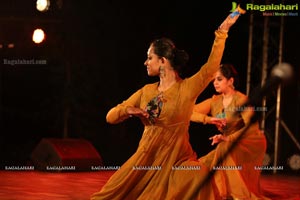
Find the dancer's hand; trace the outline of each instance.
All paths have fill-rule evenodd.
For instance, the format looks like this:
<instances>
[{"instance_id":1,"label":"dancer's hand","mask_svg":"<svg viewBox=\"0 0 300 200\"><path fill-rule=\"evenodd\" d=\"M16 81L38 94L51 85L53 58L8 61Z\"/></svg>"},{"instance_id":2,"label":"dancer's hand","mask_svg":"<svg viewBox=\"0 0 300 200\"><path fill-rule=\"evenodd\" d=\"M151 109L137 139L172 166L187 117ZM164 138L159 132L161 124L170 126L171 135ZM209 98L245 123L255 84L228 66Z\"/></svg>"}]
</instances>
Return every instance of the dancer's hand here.
<instances>
[{"instance_id":1,"label":"dancer's hand","mask_svg":"<svg viewBox=\"0 0 300 200\"><path fill-rule=\"evenodd\" d=\"M221 118L211 117L209 123L209 124L213 124L216 125L216 126L219 131L223 130L223 129L226 125L226 120L225 118Z\"/></svg>"},{"instance_id":2,"label":"dancer's hand","mask_svg":"<svg viewBox=\"0 0 300 200\"><path fill-rule=\"evenodd\" d=\"M209 138L209 140L213 140L212 141L211 145L217 144L223 141L228 141L228 138L225 136L221 134L216 134L218 135L215 135Z\"/></svg>"},{"instance_id":3,"label":"dancer's hand","mask_svg":"<svg viewBox=\"0 0 300 200\"><path fill-rule=\"evenodd\" d=\"M143 117L147 118L149 117L149 113L144 110L140 108L129 106L126 108L126 113L129 115L139 117Z\"/></svg>"},{"instance_id":4,"label":"dancer's hand","mask_svg":"<svg viewBox=\"0 0 300 200\"><path fill-rule=\"evenodd\" d=\"M228 32L231 26L236 22L240 15L245 13L246 11L240 8L240 6L238 6L235 11L228 15L227 17L222 23L219 27L219 31L220 30L224 32Z\"/></svg>"}]
</instances>

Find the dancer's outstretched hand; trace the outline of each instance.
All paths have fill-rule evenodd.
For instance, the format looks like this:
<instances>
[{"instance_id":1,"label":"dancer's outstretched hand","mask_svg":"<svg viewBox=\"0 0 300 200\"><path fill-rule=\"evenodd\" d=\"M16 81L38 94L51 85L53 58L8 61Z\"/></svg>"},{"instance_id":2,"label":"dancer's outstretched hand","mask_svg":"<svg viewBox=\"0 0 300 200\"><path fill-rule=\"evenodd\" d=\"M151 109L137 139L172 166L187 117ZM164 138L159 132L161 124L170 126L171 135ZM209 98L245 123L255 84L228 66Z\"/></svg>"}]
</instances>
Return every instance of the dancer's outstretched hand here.
<instances>
[{"instance_id":1,"label":"dancer's outstretched hand","mask_svg":"<svg viewBox=\"0 0 300 200\"><path fill-rule=\"evenodd\" d=\"M241 8L239 7L241 6L238 6L235 11L228 15L227 17L222 23L219 27L219 30L226 32L228 32L231 26L236 22L240 15L245 13L246 11Z\"/></svg>"}]
</instances>

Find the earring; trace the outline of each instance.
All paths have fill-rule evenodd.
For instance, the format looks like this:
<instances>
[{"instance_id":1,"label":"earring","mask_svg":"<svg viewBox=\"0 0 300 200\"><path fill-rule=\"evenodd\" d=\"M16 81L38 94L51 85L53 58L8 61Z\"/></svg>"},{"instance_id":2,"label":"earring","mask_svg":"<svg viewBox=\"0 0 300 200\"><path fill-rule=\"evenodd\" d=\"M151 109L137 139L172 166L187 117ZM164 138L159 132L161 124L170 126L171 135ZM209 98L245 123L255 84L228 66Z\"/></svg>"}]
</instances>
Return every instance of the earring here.
<instances>
[{"instance_id":1,"label":"earring","mask_svg":"<svg viewBox=\"0 0 300 200\"><path fill-rule=\"evenodd\" d=\"M159 69L160 76L163 77L165 76L165 68L162 66L160 66Z\"/></svg>"}]
</instances>

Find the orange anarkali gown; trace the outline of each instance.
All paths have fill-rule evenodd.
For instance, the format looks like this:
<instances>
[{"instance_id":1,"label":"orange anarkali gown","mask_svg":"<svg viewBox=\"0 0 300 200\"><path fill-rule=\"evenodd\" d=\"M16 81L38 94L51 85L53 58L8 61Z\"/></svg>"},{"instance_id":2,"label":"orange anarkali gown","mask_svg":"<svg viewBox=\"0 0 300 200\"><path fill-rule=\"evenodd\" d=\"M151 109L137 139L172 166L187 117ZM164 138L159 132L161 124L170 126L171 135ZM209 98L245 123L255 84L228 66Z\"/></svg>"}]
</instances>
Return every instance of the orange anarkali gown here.
<instances>
[{"instance_id":1,"label":"orange anarkali gown","mask_svg":"<svg viewBox=\"0 0 300 200\"><path fill-rule=\"evenodd\" d=\"M110 110L107 115L107 121L111 123L119 123L130 117L126 112L126 106L132 106L144 109L153 106L154 111L159 107L159 112L155 112L150 120L143 120L144 130L137 149L135 153L115 172L99 192L92 194L91 199L96 200L181 200L188 199L199 182L203 180L209 169L199 162L196 154L192 148L189 139L189 132L188 132L192 110L197 98L213 78L214 73L218 70L224 50L227 33L222 32L217 30L209 58L199 71L192 76L181 80L177 82L170 88L162 93L158 91L158 82L146 85L134 93L129 98ZM209 200L211 194L209 189L195 192L198 200Z\"/></svg>"},{"instance_id":2,"label":"orange anarkali gown","mask_svg":"<svg viewBox=\"0 0 300 200\"><path fill-rule=\"evenodd\" d=\"M222 95L213 95L213 97L195 105L193 115L192 113L191 121L203 123L207 123L210 117L217 117L222 116L226 118L227 122L226 126L222 131L224 135L226 135L229 141L220 142L214 150L198 160L210 167L210 170L214 170L212 181L215 186L214 193L221 198L230 197L235 200L243 199L244 200L248 200L269 199L262 195L260 188L260 184L259 180L261 172L260 168L261 168L266 150L266 139L263 133L259 128L258 121L252 122L251 119L253 116L255 110L250 107L242 107L248 101L247 96L238 91L236 91L230 104L225 109L223 106L223 99Z\"/></svg>"}]
</instances>

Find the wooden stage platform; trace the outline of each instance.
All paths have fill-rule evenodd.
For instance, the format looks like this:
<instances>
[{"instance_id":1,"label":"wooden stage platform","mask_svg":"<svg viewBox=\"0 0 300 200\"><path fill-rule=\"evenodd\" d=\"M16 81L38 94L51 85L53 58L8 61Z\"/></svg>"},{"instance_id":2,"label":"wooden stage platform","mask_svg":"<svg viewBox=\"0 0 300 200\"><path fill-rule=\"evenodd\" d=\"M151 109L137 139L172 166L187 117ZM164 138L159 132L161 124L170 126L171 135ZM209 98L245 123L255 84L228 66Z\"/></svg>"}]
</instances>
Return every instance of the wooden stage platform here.
<instances>
[{"instance_id":1,"label":"wooden stage platform","mask_svg":"<svg viewBox=\"0 0 300 200\"><path fill-rule=\"evenodd\" d=\"M12 171L4 170L0 172L0 200L89 200L90 195L101 188L114 171L103 171L81 172L45 172L33 170L34 171ZM300 176L298 175L263 174L261 178L261 183L264 194L274 200L300 200Z\"/></svg>"}]
</instances>

